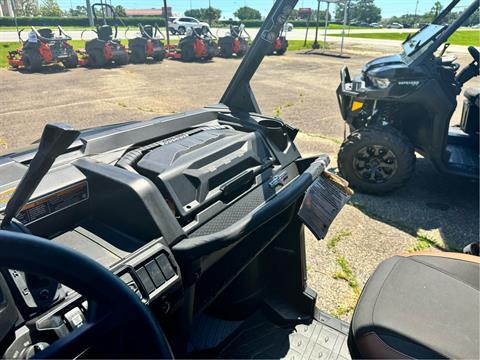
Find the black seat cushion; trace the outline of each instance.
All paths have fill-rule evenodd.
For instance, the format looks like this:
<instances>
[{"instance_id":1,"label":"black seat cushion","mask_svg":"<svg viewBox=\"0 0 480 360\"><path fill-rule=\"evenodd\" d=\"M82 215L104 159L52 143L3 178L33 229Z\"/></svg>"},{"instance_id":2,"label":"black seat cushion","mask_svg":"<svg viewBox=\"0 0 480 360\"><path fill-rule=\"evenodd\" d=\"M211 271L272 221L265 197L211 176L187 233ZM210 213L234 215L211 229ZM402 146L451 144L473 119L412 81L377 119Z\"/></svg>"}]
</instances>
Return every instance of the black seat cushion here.
<instances>
[{"instance_id":1,"label":"black seat cushion","mask_svg":"<svg viewBox=\"0 0 480 360\"><path fill-rule=\"evenodd\" d=\"M476 257L459 254L438 253L406 257L398 256L387 260L382 263L368 281L361 295L352 320L349 341L350 350L353 357L366 358L442 358L479 359L479 338L480 266Z\"/></svg>"}]
</instances>

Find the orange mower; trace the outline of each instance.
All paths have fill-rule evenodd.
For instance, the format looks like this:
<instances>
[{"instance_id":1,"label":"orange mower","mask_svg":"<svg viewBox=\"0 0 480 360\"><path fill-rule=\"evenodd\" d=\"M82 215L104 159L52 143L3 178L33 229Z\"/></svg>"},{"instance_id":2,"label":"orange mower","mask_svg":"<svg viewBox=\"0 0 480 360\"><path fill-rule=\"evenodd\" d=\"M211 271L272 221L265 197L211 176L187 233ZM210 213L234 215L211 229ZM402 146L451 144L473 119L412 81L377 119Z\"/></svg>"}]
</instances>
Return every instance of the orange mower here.
<instances>
[{"instance_id":1,"label":"orange mower","mask_svg":"<svg viewBox=\"0 0 480 360\"><path fill-rule=\"evenodd\" d=\"M29 72L37 72L41 70L43 65L56 64L61 63L67 68L75 68L79 61L76 53L72 46L67 42L73 39L66 34L62 28L58 25L58 36L49 28L43 28L37 29L32 26L31 31L28 35L28 39L24 42L21 38L22 29L18 34L23 43L22 48L9 52L7 56L9 65L13 68L22 68Z\"/></svg>"}]
</instances>

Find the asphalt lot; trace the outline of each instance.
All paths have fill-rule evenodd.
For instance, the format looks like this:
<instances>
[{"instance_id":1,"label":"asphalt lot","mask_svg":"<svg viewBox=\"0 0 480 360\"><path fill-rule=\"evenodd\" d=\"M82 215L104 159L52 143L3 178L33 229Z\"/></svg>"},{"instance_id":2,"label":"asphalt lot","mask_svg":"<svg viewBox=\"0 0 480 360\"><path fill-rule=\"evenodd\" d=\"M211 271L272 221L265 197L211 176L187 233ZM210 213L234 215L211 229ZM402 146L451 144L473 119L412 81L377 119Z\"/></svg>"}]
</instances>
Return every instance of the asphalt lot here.
<instances>
[{"instance_id":1,"label":"asphalt lot","mask_svg":"<svg viewBox=\"0 0 480 360\"><path fill-rule=\"evenodd\" d=\"M439 176L428 161L419 158L416 172L411 182L404 188L389 196L379 197L356 194L335 221L326 240L319 242L307 233L307 248L309 283L319 294L318 307L345 319L349 319L359 291L379 262L397 253L430 243L446 248L459 249L470 242L478 241L479 227L478 184L461 179ZM152 117L201 107L218 101L239 64L238 60L215 59L214 62L188 64L166 60L162 64L130 65L120 68L90 70L82 68L66 71L59 67L52 67L39 74L30 74L0 69L0 147L9 150L28 145L38 139L44 125L49 122L63 122L82 128ZM371 58L397 50L397 43L390 43L379 46L375 44L351 43L349 47L351 58L343 59L290 52L286 57L267 57L255 77L252 86L264 113L281 117L288 123L300 129L297 144L304 155L326 153L332 156L332 168L336 166L335 157L343 137L344 127L338 110L335 92L341 67L347 64L355 74ZM463 65L470 61L465 48L453 48ZM341 278L349 268L354 282L348 282ZM460 108L456 113L454 122L459 122ZM469 85L478 87L480 82L476 80Z\"/></svg>"}]
</instances>

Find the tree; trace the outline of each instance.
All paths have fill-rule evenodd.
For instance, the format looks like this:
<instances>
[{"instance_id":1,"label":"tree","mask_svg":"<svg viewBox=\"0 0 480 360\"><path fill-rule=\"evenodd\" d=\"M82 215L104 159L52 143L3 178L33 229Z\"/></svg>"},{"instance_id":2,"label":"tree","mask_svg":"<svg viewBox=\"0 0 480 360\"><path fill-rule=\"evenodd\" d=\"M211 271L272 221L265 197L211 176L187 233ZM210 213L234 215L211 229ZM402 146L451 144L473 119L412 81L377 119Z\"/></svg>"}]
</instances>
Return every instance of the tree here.
<instances>
[{"instance_id":1,"label":"tree","mask_svg":"<svg viewBox=\"0 0 480 360\"><path fill-rule=\"evenodd\" d=\"M29 17L38 15L38 9L37 4L35 0L18 0L16 1L15 2L15 7L16 15L18 16L22 16Z\"/></svg>"},{"instance_id":2,"label":"tree","mask_svg":"<svg viewBox=\"0 0 480 360\"><path fill-rule=\"evenodd\" d=\"M443 7L441 2L440 1L436 1L430 12L434 16L432 17L437 17L440 13L441 12Z\"/></svg>"},{"instance_id":3,"label":"tree","mask_svg":"<svg viewBox=\"0 0 480 360\"><path fill-rule=\"evenodd\" d=\"M246 6L239 8L234 14L235 17L242 21L245 20L257 20L261 19L261 13L257 10L253 8Z\"/></svg>"},{"instance_id":4,"label":"tree","mask_svg":"<svg viewBox=\"0 0 480 360\"><path fill-rule=\"evenodd\" d=\"M374 0L351 0L349 7L348 16L350 20L362 23L368 23L379 22L381 19L381 9L375 5ZM336 10L335 16L337 20L343 19L344 15L344 4L338 4Z\"/></svg>"},{"instance_id":5,"label":"tree","mask_svg":"<svg viewBox=\"0 0 480 360\"><path fill-rule=\"evenodd\" d=\"M193 9L185 11L185 16L192 17L205 22L214 22L220 19L221 15L221 10L213 7L209 7L211 8L207 8Z\"/></svg>"},{"instance_id":6,"label":"tree","mask_svg":"<svg viewBox=\"0 0 480 360\"><path fill-rule=\"evenodd\" d=\"M77 6L74 8L70 8L67 15L75 17L78 16L87 16L87 11L86 6Z\"/></svg>"},{"instance_id":7,"label":"tree","mask_svg":"<svg viewBox=\"0 0 480 360\"><path fill-rule=\"evenodd\" d=\"M120 5L116 5L114 9L115 9L115 14L116 12L117 16L122 17L126 17L127 15L124 7Z\"/></svg>"},{"instance_id":8,"label":"tree","mask_svg":"<svg viewBox=\"0 0 480 360\"><path fill-rule=\"evenodd\" d=\"M39 8L39 14L42 16L61 17L59 16L65 15L64 14L60 7L56 1L57 0L43 0L42 3Z\"/></svg>"}]
</instances>

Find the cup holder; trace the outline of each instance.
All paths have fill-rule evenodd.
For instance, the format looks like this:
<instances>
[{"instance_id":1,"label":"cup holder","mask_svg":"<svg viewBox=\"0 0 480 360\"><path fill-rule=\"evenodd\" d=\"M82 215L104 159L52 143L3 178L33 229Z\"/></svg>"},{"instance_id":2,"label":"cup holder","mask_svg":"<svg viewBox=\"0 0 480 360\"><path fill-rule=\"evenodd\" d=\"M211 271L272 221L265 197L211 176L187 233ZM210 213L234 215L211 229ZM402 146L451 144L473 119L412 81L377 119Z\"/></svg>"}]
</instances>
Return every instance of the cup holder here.
<instances>
[{"instance_id":1,"label":"cup holder","mask_svg":"<svg viewBox=\"0 0 480 360\"><path fill-rule=\"evenodd\" d=\"M287 148L288 144L288 136L285 131L283 123L277 120L273 120L269 119L270 120L262 120L258 123L261 126L262 130L270 141L274 143L282 152Z\"/></svg>"}]
</instances>

